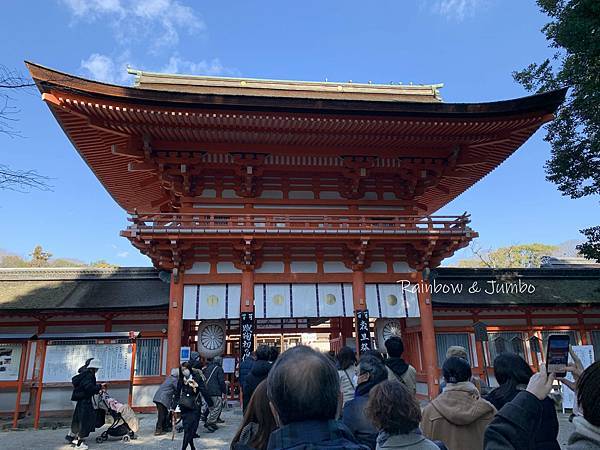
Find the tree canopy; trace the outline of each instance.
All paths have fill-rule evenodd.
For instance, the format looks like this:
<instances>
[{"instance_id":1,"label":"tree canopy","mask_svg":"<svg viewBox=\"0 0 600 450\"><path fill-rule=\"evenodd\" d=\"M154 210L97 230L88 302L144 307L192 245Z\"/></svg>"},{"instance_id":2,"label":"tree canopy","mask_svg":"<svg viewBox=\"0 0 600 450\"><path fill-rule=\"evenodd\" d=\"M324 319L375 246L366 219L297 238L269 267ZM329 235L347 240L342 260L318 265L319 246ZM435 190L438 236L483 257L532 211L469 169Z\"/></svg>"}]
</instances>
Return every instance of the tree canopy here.
<instances>
[{"instance_id":1,"label":"tree canopy","mask_svg":"<svg viewBox=\"0 0 600 450\"><path fill-rule=\"evenodd\" d=\"M546 164L547 179L556 184L562 194L574 198L600 194L600 0L537 0L539 8L552 19L542 29L551 48L555 49L554 55L540 63L533 63L523 70L513 73L514 79L530 91L542 92L566 86L570 88L566 102L559 108L556 118L546 127L547 133L545 139L551 144L552 150L551 158ZM581 230L588 242L577 247L584 256L600 261L600 226Z\"/></svg>"},{"instance_id":2,"label":"tree canopy","mask_svg":"<svg viewBox=\"0 0 600 450\"><path fill-rule=\"evenodd\" d=\"M32 258L28 260L17 255L7 254L0 255L0 268L42 268L46 267L51 268L79 267L106 268L115 268L119 266L111 264L104 260L95 261L89 264L75 259L65 258L59 258L53 259L51 253L44 250L41 245L37 245L29 255Z\"/></svg>"},{"instance_id":3,"label":"tree canopy","mask_svg":"<svg viewBox=\"0 0 600 450\"><path fill-rule=\"evenodd\" d=\"M540 267L541 263L542 257L550 255L558 249L558 246L536 243L526 244L503 247L493 250L484 251L476 248L472 248L474 258L462 260L458 262L458 267L478 267L501 268L517 268Z\"/></svg>"}]
</instances>

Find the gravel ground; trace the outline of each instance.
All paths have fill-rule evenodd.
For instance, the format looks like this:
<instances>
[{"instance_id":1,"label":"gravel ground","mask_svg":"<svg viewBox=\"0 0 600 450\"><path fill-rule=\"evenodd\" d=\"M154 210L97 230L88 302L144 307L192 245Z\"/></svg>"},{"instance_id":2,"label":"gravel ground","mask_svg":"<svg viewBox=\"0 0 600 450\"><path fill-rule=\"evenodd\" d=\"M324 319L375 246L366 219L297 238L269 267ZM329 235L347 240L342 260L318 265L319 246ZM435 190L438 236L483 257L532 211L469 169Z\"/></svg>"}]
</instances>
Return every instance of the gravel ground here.
<instances>
[{"instance_id":1,"label":"gravel ground","mask_svg":"<svg viewBox=\"0 0 600 450\"><path fill-rule=\"evenodd\" d=\"M0 432L0 449L21 450L72 450L72 446L65 444L64 437L68 430L65 426L57 429L51 429L8 431ZM176 434L175 440L171 442L171 434L158 437L153 436L156 415L138 415L140 422L140 430L138 439L126 443L119 441L109 441L98 445L93 439L100 433L93 433L88 443L91 449L111 450L132 448L145 449L179 450L181 446L182 434ZM224 411L222 418L226 421L217 432L210 434L203 432L202 425L199 430L200 438L195 440L196 448L201 449L228 449L232 438L241 420L241 411L238 407ZM568 415L559 414L559 422L560 426L559 441L563 450L567 448L566 444L569 436L573 430L573 426L568 420Z\"/></svg>"},{"instance_id":2,"label":"gravel ground","mask_svg":"<svg viewBox=\"0 0 600 450\"><path fill-rule=\"evenodd\" d=\"M171 433L156 438L153 434L156 421L156 415L148 414L139 414L140 428L138 438L126 443L121 441L113 440L99 444L95 442L95 437L99 435L98 429L86 442L91 449L113 450L130 448L135 449L148 449L177 450L181 449L183 433L175 433L175 441L171 441ZM74 450L71 446L67 444L64 438L68 430L67 426L56 429L52 429L5 431L0 432L0 449L13 450ZM198 432L200 438L195 440L195 444L198 449L228 449L232 438L236 432L242 416L239 408L223 411L222 417L225 421L215 433L206 433L201 425Z\"/></svg>"}]
</instances>

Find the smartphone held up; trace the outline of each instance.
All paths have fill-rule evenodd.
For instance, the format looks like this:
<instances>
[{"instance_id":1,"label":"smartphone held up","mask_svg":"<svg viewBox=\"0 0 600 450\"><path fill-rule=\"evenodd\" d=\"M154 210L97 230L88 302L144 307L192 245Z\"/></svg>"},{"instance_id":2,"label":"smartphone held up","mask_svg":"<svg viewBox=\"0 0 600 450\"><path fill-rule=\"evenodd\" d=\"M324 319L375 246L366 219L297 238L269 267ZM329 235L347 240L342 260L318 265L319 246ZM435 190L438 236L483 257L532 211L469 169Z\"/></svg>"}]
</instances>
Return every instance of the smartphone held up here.
<instances>
[{"instance_id":1,"label":"smartphone held up","mask_svg":"<svg viewBox=\"0 0 600 450\"><path fill-rule=\"evenodd\" d=\"M546 357L547 369L547 373L554 373L558 377L566 377L566 368L568 364L570 337L567 335L551 335L548 340Z\"/></svg>"}]
</instances>

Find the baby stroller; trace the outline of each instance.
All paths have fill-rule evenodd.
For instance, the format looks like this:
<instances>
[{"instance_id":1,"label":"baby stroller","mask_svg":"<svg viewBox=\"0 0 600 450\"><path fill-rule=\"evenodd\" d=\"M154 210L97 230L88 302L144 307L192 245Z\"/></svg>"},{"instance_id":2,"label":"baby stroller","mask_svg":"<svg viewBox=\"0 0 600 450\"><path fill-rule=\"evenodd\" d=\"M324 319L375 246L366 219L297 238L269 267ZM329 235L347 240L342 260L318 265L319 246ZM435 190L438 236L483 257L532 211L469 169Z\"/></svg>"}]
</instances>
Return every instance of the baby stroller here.
<instances>
[{"instance_id":1,"label":"baby stroller","mask_svg":"<svg viewBox=\"0 0 600 450\"><path fill-rule=\"evenodd\" d=\"M108 392L103 392L99 394L98 403L98 407L105 410L111 416L113 421L109 428L102 432L100 436L96 437L96 442L101 443L106 441L110 438L117 438L125 442L136 439L135 433L138 431L139 423L137 417L129 405L121 403L109 396Z\"/></svg>"}]
</instances>

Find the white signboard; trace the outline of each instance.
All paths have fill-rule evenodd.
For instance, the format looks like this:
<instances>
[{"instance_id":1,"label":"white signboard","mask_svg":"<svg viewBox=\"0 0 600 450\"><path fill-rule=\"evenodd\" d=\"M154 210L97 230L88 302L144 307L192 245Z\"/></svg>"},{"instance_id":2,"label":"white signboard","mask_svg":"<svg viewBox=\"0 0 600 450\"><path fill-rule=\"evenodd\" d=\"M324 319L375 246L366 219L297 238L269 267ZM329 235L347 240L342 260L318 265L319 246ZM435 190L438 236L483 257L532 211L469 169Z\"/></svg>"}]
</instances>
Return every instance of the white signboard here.
<instances>
[{"instance_id":1,"label":"white signboard","mask_svg":"<svg viewBox=\"0 0 600 450\"><path fill-rule=\"evenodd\" d=\"M18 380L21 358L22 344L0 344L0 381L14 381Z\"/></svg>"},{"instance_id":2,"label":"white signboard","mask_svg":"<svg viewBox=\"0 0 600 450\"><path fill-rule=\"evenodd\" d=\"M222 366L224 373L234 373L235 371L235 365L236 361L235 358L231 357L224 357L223 360L223 364Z\"/></svg>"},{"instance_id":3,"label":"white signboard","mask_svg":"<svg viewBox=\"0 0 600 450\"><path fill-rule=\"evenodd\" d=\"M584 369L594 363L594 350L592 345L582 345L580 346L572 346L574 353L578 356L582 363ZM562 402L563 410L567 408L573 408L575 404L575 395L571 389L563 385L562 388ZM574 381L573 375L568 372L566 378L572 381ZM569 355L569 363L573 362L571 357Z\"/></svg>"},{"instance_id":4,"label":"white signboard","mask_svg":"<svg viewBox=\"0 0 600 450\"><path fill-rule=\"evenodd\" d=\"M130 379L133 348L132 344L71 344L67 345L47 345L43 377L43 383L60 382L70 382L72 377L77 375L79 368L83 366L86 360L93 357L99 359L102 365L96 376L97 381L122 381Z\"/></svg>"}]
</instances>

